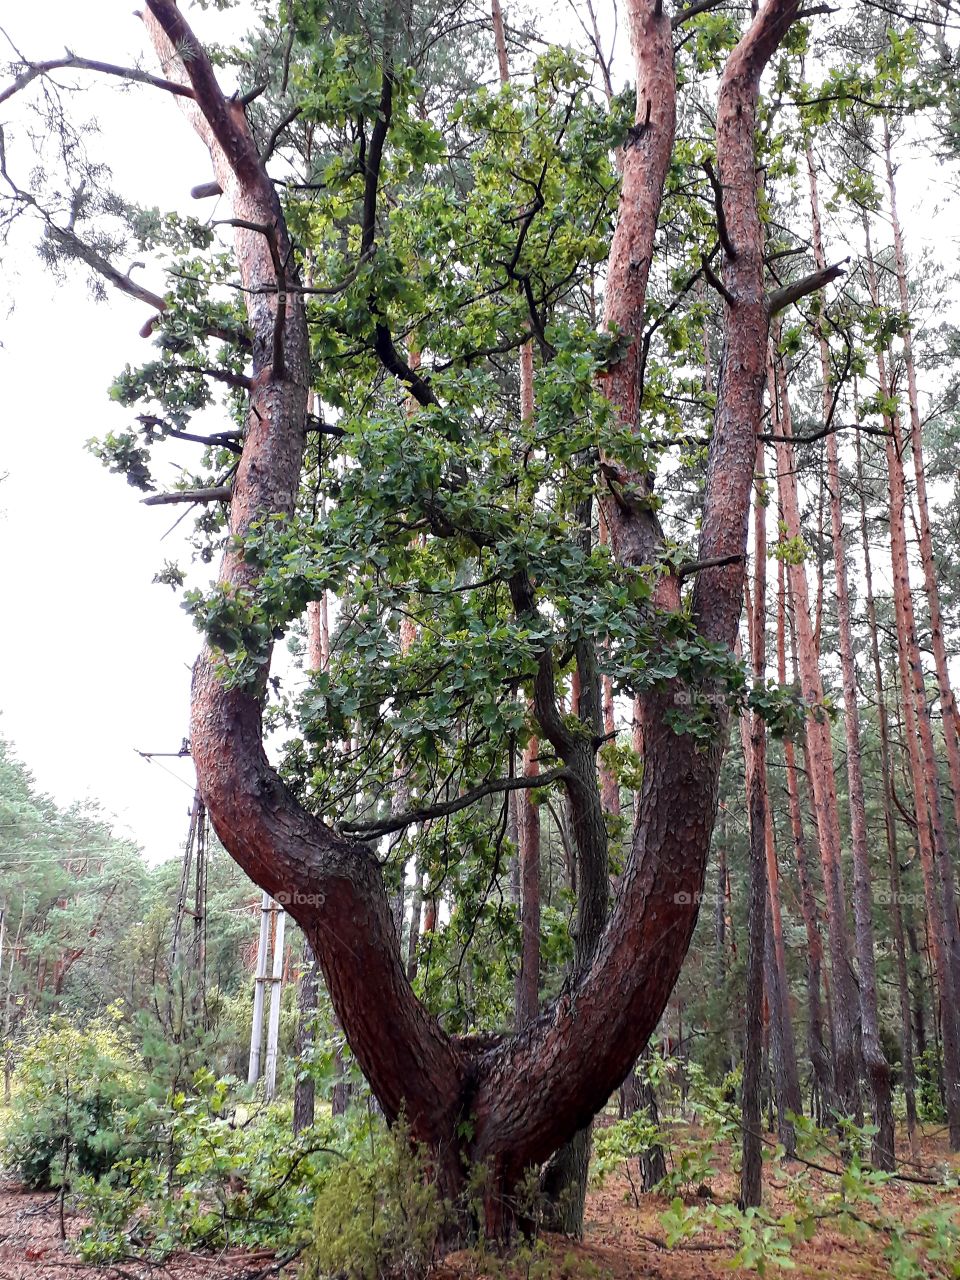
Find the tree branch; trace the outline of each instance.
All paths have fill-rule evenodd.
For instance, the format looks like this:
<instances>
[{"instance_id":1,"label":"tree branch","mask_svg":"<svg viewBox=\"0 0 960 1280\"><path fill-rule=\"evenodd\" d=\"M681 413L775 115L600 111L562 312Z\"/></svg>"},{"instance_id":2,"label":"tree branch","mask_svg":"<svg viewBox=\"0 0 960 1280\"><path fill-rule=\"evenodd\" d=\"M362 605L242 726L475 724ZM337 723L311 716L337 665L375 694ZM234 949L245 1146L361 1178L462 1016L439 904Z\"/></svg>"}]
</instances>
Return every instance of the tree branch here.
<instances>
[{"instance_id":1,"label":"tree branch","mask_svg":"<svg viewBox=\"0 0 960 1280\"><path fill-rule=\"evenodd\" d=\"M728 258L732 260L737 256L729 235L723 204L723 189L709 156L704 162L704 168L713 190L716 213L717 229L720 242Z\"/></svg>"},{"instance_id":2,"label":"tree branch","mask_svg":"<svg viewBox=\"0 0 960 1280\"><path fill-rule=\"evenodd\" d=\"M731 307L735 305L735 300L720 278L713 270L707 257L705 255L701 261L704 276L708 282L724 299Z\"/></svg>"},{"instance_id":3,"label":"tree branch","mask_svg":"<svg viewBox=\"0 0 960 1280\"><path fill-rule=\"evenodd\" d=\"M839 263L812 273L791 284L776 290L769 294L767 298L768 312L771 317L810 294L823 288L832 281L845 274L845 264L849 261L849 257Z\"/></svg>"},{"instance_id":4,"label":"tree branch","mask_svg":"<svg viewBox=\"0 0 960 1280\"><path fill-rule=\"evenodd\" d=\"M374 349L384 367L407 385L411 394L421 406L437 406L439 401L430 384L413 369L401 355L394 343L390 331L386 325L378 321L375 327Z\"/></svg>"},{"instance_id":5,"label":"tree branch","mask_svg":"<svg viewBox=\"0 0 960 1280\"><path fill-rule=\"evenodd\" d=\"M675 570L673 575L678 581L686 577L707 569L724 567L729 565L741 563L744 559L743 555L736 553L699 560L682 562Z\"/></svg>"},{"instance_id":6,"label":"tree branch","mask_svg":"<svg viewBox=\"0 0 960 1280\"><path fill-rule=\"evenodd\" d=\"M303 111L302 105L297 105L281 119L273 130L262 153L262 160L264 164L269 160L281 135L286 129Z\"/></svg>"},{"instance_id":7,"label":"tree branch","mask_svg":"<svg viewBox=\"0 0 960 1280\"><path fill-rule=\"evenodd\" d=\"M141 500L144 505L155 506L187 503L230 502L232 495L232 488L226 485L207 489L192 489L149 495Z\"/></svg>"},{"instance_id":8,"label":"tree branch","mask_svg":"<svg viewBox=\"0 0 960 1280\"><path fill-rule=\"evenodd\" d=\"M373 823L342 823L339 828L346 833L360 836L365 839L394 833L412 824L450 815L469 807L478 800L490 795L506 793L529 788L544 787L569 777L569 770L561 767L539 774L494 780L484 784L453 800L419 808Z\"/></svg>"},{"instance_id":9,"label":"tree branch","mask_svg":"<svg viewBox=\"0 0 960 1280\"><path fill-rule=\"evenodd\" d=\"M709 12L721 6L725 0L696 0L696 2L679 11L673 16L671 25L673 30L677 30L684 23L705 12Z\"/></svg>"},{"instance_id":10,"label":"tree branch","mask_svg":"<svg viewBox=\"0 0 960 1280\"><path fill-rule=\"evenodd\" d=\"M33 80L56 70L86 70L122 78L131 82L147 84L179 96L194 98L191 88L177 82L154 76L136 68L127 68L107 63L69 55L65 58L32 64L11 84L0 92L0 104L29 85Z\"/></svg>"},{"instance_id":11,"label":"tree branch","mask_svg":"<svg viewBox=\"0 0 960 1280\"><path fill-rule=\"evenodd\" d=\"M771 443L786 442L797 444L806 444L816 442L836 432L849 429L861 431L866 434L884 438L889 436L890 432L882 428L872 427L866 424L857 422L848 424L827 425L811 433L799 436L770 433L763 433L758 435L758 439Z\"/></svg>"}]
</instances>

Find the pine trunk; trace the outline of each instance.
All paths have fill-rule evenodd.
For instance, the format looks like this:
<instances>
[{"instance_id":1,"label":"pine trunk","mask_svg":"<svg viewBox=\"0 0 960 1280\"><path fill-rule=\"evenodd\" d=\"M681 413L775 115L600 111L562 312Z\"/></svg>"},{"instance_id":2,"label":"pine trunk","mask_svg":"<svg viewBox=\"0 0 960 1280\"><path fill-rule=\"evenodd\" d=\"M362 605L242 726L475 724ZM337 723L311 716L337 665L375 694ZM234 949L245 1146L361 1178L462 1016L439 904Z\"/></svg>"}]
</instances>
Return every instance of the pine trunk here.
<instances>
[{"instance_id":1,"label":"pine trunk","mask_svg":"<svg viewBox=\"0 0 960 1280\"><path fill-rule=\"evenodd\" d=\"M859 1085L855 1038L854 1004L841 859L839 812L835 786L832 743L829 719L822 710L824 695L811 611L804 561L792 558L787 570L797 641L797 653L803 694L811 709L807 717L806 734L812 771L811 782L818 833L825 894L832 978L834 1033L834 1088L837 1105L844 1116L854 1117L859 1109ZM772 376L777 388L778 411L774 416L781 438L777 443L778 475L782 517L786 539L802 538L792 435L792 416L780 365L775 362Z\"/></svg>"}]
</instances>

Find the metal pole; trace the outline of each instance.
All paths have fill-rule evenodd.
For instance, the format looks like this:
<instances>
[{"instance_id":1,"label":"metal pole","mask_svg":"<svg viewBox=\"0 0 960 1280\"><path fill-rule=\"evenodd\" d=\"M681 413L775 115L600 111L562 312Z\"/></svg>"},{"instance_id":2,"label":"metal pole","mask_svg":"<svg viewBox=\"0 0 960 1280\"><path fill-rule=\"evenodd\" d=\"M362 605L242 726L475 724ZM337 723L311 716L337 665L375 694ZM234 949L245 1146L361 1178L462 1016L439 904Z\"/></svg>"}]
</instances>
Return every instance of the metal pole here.
<instances>
[{"instance_id":1,"label":"metal pole","mask_svg":"<svg viewBox=\"0 0 960 1280\"><path fill-rule=\"evenodd\" d=\"M275 1092L279 1033L280 1005L284 958L285 913L281 907L274 903L275 921L272 974L265 1068L265 1097L268 1101L273 1098Z\"/></svg>"},{"instance_id":2,"label":"metal pole","mask_svg":"<svg viewBox=\"0 0 960 1280\"><path fill-rule=\"evenodd\" d=\"M270 915L273 903L269 894L264 891L262 896L260 925L255 983L253 1019L251 1032L248 1083L255 1083L260 1078L263 1021L264 984L266 980Z\"/></svg>"}]
</instances>

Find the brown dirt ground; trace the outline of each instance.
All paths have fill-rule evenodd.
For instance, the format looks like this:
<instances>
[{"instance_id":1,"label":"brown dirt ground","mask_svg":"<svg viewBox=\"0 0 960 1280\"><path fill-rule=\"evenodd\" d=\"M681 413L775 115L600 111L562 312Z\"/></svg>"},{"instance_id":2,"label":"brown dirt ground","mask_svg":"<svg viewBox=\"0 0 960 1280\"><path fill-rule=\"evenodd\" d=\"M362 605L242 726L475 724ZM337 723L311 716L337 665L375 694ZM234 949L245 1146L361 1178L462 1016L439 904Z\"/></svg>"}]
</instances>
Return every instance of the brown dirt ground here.
<instances>
[{"instance_id":1,"label":"brown dirt ground","mask_svg":"<svg viewBox=\"0 0 960 1280\"><path fill-rule=\"evenodd\" d=\"M737 1248L717 1232L705 1231L690 1241L668 1249L658 1217L669 1207L669 1198L641 1194L639 1209L626 1177L612 1176L588 1195L583 1244L548 1235L551 1280L742 1280L757 1274L730 1265ZM865 1230L855 1236L821 1225L811 1241L795 1243L791 1254L795 1267L788 1271L771 1267L770 1274L785 1278L831 1277L835 1280L889 1280L890 1269L883 1257L887 1237ZM438 1275L444 1280L526 1280L526 1268L483 1270L468 1256L454 1255ZM886 1212L907 1223L917 1214L917 1186L904 1181L889 1183L881 1193ZM960 1157L950 1155L943 1135L923 1139L915 1169L929 1171L949 1163L960 1173ZM715 1200L735 1202L738 1183L727 1158L714 1161L721 1174L708 1186ZM772 1212L783 1214L791 1208L782 1178L764 1170L764 1205ZM835 1193L837 1179L812 1169L809 1176L818 1196ZM933 1203L955 1207L960 1219L960 1197L923 1187ZM900 1152L909 1151L905 1134L900 1136Z\"/></svg>"},{"instance_id":2,"label":"brown dirt ground","mask_svg":"<svg viewBox=\"0 0 960 1280\"><path fill-rule=\"evenodd\" d=\"M558 1280L729 1280L750 1274L729 1265L735 1249L716 1233L706 1232L686 1244L667 1249L658 1217L669 1205L664 1198L643 1195L638 1209L626 1178L612 1175L601 1188L592 1190L588 1198L586 1230L583 1244L548 1235L549 1276ZM79 1263L59 1237L58 1200L50 1194L26 1193L9 1184L0 1188L0 1280L263 1280L278 1273L270 1255L236 1251L221 1255L178 1254L161 1266L129 1261L117 1265L94 1267ZM811 1241L793 1246L794 1270L784 1276L866 1280L890 1276L882 1255L886 1239L870 1232L864 1239L822 1227ZM528 1270L501 1263L486 1268L467 1255L453 1255L436 1273L436 1280L521 1280ZM915 1186L899 1181L883 1189L885 1209L908 1222L916 1211ZM948 1156L942 1136L924 1139L920 1163L927 1168L952 1161L960 1171L960 1158ZM766 1174L765 1203L772 1211L784 1212L788 1207L783 1180ZM735 1177L720 1159L721 1172L709 1187L718 1201L735 1198ZM826 1174L810 1172L812 1183L827 1195L835 1182ZM933 1197L938 1204L953 1204L960 1214L960 1201L938 1191ZM67 1236L74 1234L82 1222L66 1215Z\"/></svg>"}]
</instances>

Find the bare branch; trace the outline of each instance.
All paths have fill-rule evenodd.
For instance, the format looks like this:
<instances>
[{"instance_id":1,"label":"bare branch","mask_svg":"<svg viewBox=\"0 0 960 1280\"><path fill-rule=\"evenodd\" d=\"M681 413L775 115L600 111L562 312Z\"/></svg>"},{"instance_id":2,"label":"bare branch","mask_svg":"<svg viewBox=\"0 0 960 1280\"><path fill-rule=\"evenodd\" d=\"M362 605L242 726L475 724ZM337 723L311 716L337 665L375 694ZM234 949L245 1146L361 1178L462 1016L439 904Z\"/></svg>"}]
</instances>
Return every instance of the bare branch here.
<instances>
[{"instance_id":1,"label":"bare branch","mask_svg":"<svg viewBox=\"0 0 960 1280\"><path fill-rule=\"evenodd\" d=\"M725 253L731 260L736 258L736 253L729 235L723 204L723 189L709 157L704 160L704 168L713 190L716 214L718 236Z\"/></svg>"},{"instance_id":2,"label":"bare branch","mask_svg":"<svg viewBox=\"0 0 960 1280\"><path fill-rule=\"evenodd\" d=\"M704 276L708 282L724 299L728 305L735 306L735 300L732 295L727 289L717 274L713 271L708 258L704 256L701 261Z\"/></svg>"},{"instance_id":3,"label":"bare branch","mask_svg":"<svg viewBox=\"0 0 960 1280\"><path fill-rule=\"evenodd\" d=\"M142 499L144 505L154 506L189 503L230 502L232 495L232 488L225 485L207 489L191 489L150 495Z\"/></svg>"},{"instance_id":4,"label":"bare branch","mask_svg":"<svg viewBox=\"0 0 960 1280\"><path fill-rule=\"evenodd\" d=\"M146 84L180 96L193 98L194 94L189 86L152 75L137 68L127 68L108 63L78 57L69 54L61 59L32 64L5 89L0 92L0 104L28 86L33 80L57 70L85 70L113 76L132 82Z\"/></svg>"},{"instance_id":5,"label":"bare branch","mask_svg":"<svg viewBox=\"0 0 960 1280\"><path fill-rule=\"evenodd\" d=\"M740 563L745 559L743 555L735 553L730 555L720 556L694 561L681 562L672 575L678 580L710 568L718 568Z\"/></svg>"},{"instance_id":6,"label":"bare branch","mask_svg":"<svg viewBox=\"0 0 960 1280\"><path fill-rule=\"evenodd\" d=\"M303 107L298 105L285 115L278 123L272 132L262 153L262 160L264 164L269 160L281 135L286 129L303 111Z\"/></svg>"},{"instance_id":7,"label":"bare branch","mask_svg":"<svg viewBox=\"0 0 960 1280\"><path fill-rule=\"evenodd\" d=\"M878 437L889 437L890 432L882 428L877 428L861 423L845 424L827 425L815 431L805 435L799 436L770 433L759 434L758 439L771 443L786 442L797 444L806 444L818 441L833 433L844 430L855 430Z\"/></svg>"},{"instance_id":8,"label":"bare branch","mask_svg":"<svg viewBox=\"0 0 960 1280\"><path fill-rule=\"evenodd\" d=\"M808 295L821 289L834 280L845 274L845 264L849 261L849 257L839 263L812 273L791 284L776 290L769 294L767 300L769 315L773 316Z\"/></svg>"}]
</instances>

